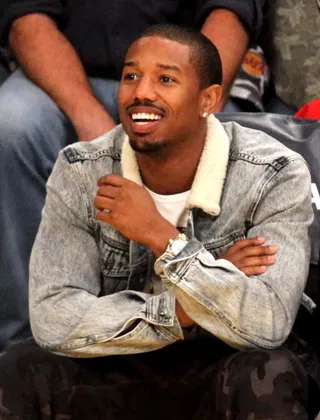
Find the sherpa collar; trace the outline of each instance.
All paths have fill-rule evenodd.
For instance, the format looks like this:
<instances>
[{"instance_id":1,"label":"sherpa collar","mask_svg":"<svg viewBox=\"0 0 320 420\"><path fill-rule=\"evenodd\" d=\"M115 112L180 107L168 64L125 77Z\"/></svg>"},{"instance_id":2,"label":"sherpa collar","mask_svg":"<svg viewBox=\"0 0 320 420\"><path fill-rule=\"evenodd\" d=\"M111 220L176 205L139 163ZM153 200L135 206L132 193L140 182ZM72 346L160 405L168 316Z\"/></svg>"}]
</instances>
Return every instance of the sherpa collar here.
<instances>
[{"instance_id":1,"label":"sherpa collar","mask_svg":"<svg viewBox=\"0 0 320 420\"><path fill-rule=\"evenodd\" d=\"M190 208L196 207L200 208L207 213L211 215L216 216L220 214L220 200L226 174L230 142L228 137L221 123L212 115L207 118L207 133L204 147L188 199L185 207ZM125 138L122 148L121 163L124 177L137 183L142 186L143 185L135 153L131 147L127 135Z\"/></svg>"}]
</instances>

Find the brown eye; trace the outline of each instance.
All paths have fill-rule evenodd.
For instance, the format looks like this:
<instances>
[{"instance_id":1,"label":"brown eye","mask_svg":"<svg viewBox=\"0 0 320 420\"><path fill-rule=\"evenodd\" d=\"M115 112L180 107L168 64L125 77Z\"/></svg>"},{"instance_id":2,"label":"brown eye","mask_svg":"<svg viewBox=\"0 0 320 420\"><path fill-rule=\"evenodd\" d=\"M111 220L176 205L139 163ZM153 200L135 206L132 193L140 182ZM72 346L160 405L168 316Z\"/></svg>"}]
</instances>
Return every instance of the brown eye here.
<instances>
[{"instance_id":1,"label":"brown eye","mask_svg":"<svg viewBox=\"0 0 320 420\"><path fill-rule=\"evenodd\" d=\"M128 73L124 75L124 80L127 80L132 81L137 79L137 75L133 73Z\"/></svg>"},{"instance_id":2,"label":"brown eye","mask_svg":"<svg viewBox=\"0 0 320 420\"><path fill-rule=\"evenodd\" d=\"M170 78L172 77L166 76L161 76L160 79L161 82L164 83L170 83L174 82L174 79Z\"/></svg>"}]
</instances>

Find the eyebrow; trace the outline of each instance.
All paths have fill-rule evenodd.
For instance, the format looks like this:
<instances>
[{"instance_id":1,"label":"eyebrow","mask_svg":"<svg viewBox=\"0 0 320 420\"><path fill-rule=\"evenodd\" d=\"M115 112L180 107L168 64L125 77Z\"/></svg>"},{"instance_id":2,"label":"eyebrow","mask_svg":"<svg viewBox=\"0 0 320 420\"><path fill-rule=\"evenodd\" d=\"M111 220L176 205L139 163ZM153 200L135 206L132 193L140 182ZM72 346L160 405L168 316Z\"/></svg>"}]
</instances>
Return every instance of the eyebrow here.
<instances>
[{"instance_id":1,"label":"eyebrow","mask_svg":"<svg viewBox=\"0 0 320 420\"><path fill-rule=\"evenodd\" d=\"M156 66L162 69L167 70L175 71L181 74L182 72L180 68L178 66L174 65L164 64L156 63ZM138 62L132 61L128 61L124 63L124 67L133 67L138 65Z\"/></svg>"},{"instance_id":2,"label":"eyebrow","mask_svg":"<svg viewBox=\"0 0 320 420\"><path fill-rule=\"evenodd\" d=\"M131 67L136 65L137 63L133 61L128 61L124 63L124 67L128 66L132 66Z\"/></svg>"},{"instance_id":3,"label":"eyebrow","mask_svg":"<svg viewBox=\"0 0 320 420\"><path fill-rule=\"evenodd\" d=\"M175 71L179 73L182 73L181 69L178 66L174 65L170 65L157 63L157 67L158 67L165 70L170 70Z\"/></svg>"}]
</instances>

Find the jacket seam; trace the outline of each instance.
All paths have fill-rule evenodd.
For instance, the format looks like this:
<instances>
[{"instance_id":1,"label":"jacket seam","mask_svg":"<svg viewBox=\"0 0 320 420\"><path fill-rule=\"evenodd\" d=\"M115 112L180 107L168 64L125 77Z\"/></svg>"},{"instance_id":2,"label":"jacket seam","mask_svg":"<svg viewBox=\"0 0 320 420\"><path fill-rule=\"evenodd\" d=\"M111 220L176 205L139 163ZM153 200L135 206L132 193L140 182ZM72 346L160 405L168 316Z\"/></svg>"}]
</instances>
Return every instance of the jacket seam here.
<instances>
[{"instance_id":1,"label":"jacket seam","mask_svg":"<svg viewBox=\"0 0 320 420\"><path fill-rule=\"evenodd\" d=\"M229 155L229 159L235 162L238 160L241 160L257 166L262 166L266 165L271 167L277 171L279 171L289 163L289 162L297 160L305 160L301 156L297 156L296 153L288 154L287 156L283 155L271 161L262 159L263 158L258 158L254 155L246 152L240 152L236 153L232 152Z\"/></svg>"},{"instance_id":2,"label":"jacket seam","mask_svg":"<svg viewBox=\"0 0 320 420\"><path fill-rule=\"evenodd\" d=\"M111 247L113 248L114 247L121 251L128 253L129 253L129 242L128 240L128 244L126 244L113 240L115 239L109 238L101 231L101 230L98 224L92 218L92 222L96 224L98 226L95 228L100 229L100 235L103 239L103 241Z\"/></svg>"},{"instance_id":3,"label":"jacket seam","mask_svg":"<svg viewBox=\"0 0 320 420\"><path fill-rule=\"evenodd\" d=\"M69 147L71 148L68 148L64 149L64 154L71 165L78 162L87 161L85 160L91 161L95 161L101 158L106 156L110 157L114 160L120 161L121 157L120 151L118 151L114 147L110 147L106 149L101 149L94 152L87 152L79 153L76 149Z\"/></svg>"},{"instance_id":4,"label":"jacket seam","mask_svg":"<svg viewBox=\"0 0 320 420\"><path fill-rule=\"evenodd\" d=\"M86 216L88 225L92 230L93 233L95 231L95 227L92 222L93 218L93 215L91 209L91 205L90 200L88 194L88 188L86 188L86 184L82 176L81 175L79 167L76 165L70 165L73 170L78 180L79 187L81 195L85 198L84 202L86 210Z\"/></svg>"},{"instance_id":5,"label":"jacket seam","mask_svg":"<svg viewBox=\"0 0 320 420\"><path fill-rule=\"evenodd\" d=\"M243 239L245 235L245 229L242 229L235 232L234 232L226 237L219 239L215 240L215 242L210 242L206 244L203 245L206 250L211 251L215 251L216 249L226 245L231 241L235 242L235 241L239 239Z\"/></svg>"},{"instance_id":6,"label":"jacket seam","mask_svg":"<svg viewBox=\"0 0 320 420\"><path fill-rule=\"evenodd\" d=\"M293 162L301 160L304 161L299 156L295 156L291 158L293 159L287 159L285 164L280 168L277 168L279 169L273 167L274 171L270 173L269 177L267 177L258 189L258 192L255 201L254 199L250 208L249 208L247 220L251 226L255 214L264 194L265 194L266 190L271 184L276 176L278 176L284 169L288 167L291 162Z\"/></svg>"}]
</instances>

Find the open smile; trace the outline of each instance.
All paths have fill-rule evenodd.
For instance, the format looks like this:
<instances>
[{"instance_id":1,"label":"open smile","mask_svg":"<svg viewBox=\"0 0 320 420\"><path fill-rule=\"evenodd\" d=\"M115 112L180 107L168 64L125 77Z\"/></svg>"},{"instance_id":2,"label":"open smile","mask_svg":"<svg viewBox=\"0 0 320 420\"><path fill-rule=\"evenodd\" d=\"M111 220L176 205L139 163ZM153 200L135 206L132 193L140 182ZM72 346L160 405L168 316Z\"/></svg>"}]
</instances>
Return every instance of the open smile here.
<instances>
[{"instance_id":1,"label":"open smile","mask_svg":"<svg viewBox=\"0 0 320 420\"><path fill-rule=\"evenodd\" d=\"M128 114L130 115L131 127L132 132L142 134L148 133L158 126L158 125L165 116L156 110L155 111L147 110L149 111L137 110L133 110Z\"/></svg>"}]
</instances>

